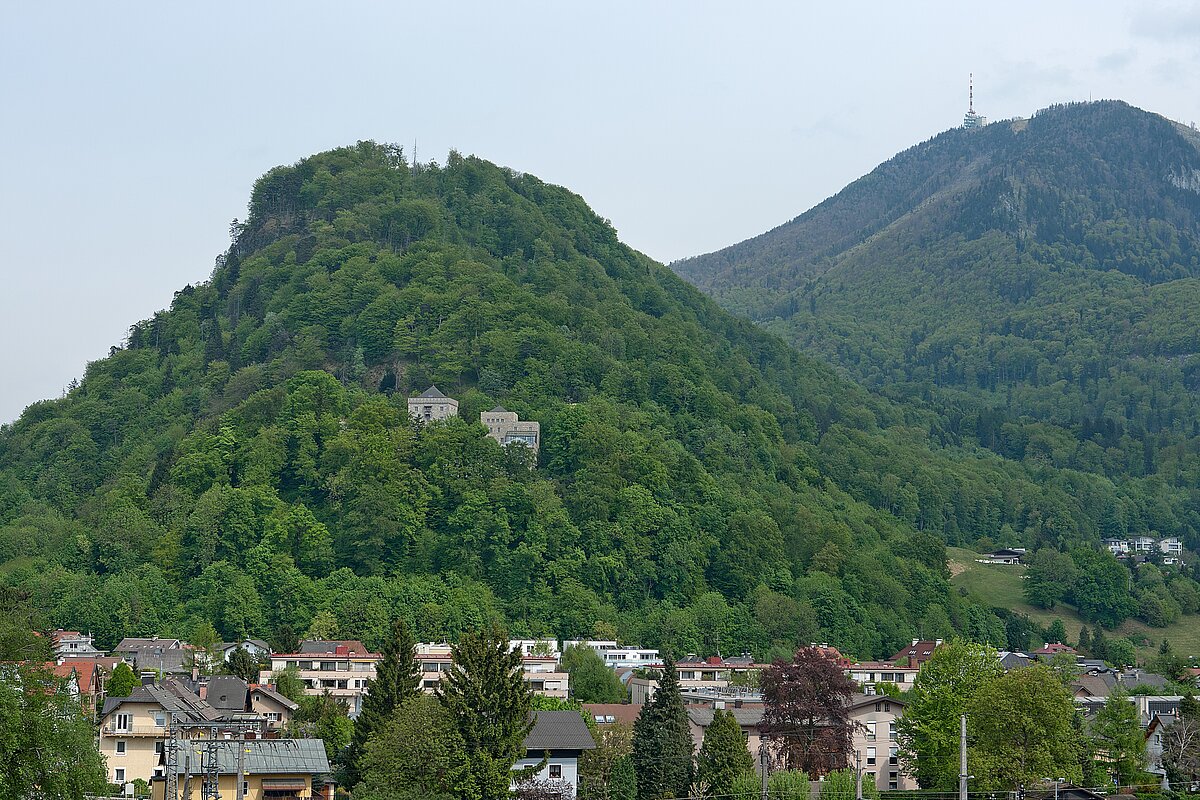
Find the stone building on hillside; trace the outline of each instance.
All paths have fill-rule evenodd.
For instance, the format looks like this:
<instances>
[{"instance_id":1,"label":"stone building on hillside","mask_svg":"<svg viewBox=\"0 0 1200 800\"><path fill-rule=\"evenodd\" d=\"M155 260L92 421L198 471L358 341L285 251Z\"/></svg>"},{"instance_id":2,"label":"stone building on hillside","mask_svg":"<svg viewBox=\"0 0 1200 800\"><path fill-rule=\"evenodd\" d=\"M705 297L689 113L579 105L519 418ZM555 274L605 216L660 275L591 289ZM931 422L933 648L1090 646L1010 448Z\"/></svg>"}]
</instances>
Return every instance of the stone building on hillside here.
<instances>
[{"instance_id":1,"label":"stone building on hillside","mask_svg":"<svg viewBox=\"0 0 1200 800\"><path fill-rule=\"evenodd\" d=\"M535 421L523 421L519 420L518 414L507 410L500 405L490 411L482 412L480 416L481 423L488 428L489 435L503 446L513 443L520 443L526 445L536 455L540 445L540 424Z\"/></svg>"},{"instance_id":2,"label":"stone building on hillside","mask_svg":"<svg viewBox=\"0 0 1200 800\"><path fill-rule=\"evenodd\" d=\"M419 421L426 423L446 419L458 415L458 401L443 394L436 386L432 385L421 394L417 396L408 398L408 408L410 416Z\"/></svg>"}]
</instances>

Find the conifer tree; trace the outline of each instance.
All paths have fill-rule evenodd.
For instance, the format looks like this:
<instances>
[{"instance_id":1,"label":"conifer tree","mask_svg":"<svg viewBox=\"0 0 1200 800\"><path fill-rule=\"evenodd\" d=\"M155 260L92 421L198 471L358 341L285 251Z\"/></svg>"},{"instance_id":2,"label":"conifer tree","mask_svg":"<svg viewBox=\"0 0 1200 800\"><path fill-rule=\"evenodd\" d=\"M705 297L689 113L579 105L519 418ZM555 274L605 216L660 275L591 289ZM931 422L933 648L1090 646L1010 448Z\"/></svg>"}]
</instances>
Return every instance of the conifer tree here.
<instances>
[{"instance_id":1,"label":"conifer tree","mask_svg":"<svg viewBox=\"0 0 1200 800\"><path fill-rule=\"evenodd\" d=\"M688 796L694 774L693 745L687 717L679 691L678 676L673 660L668 657L664 661L664 666L657 690L651 702L645 705L634 726L632 757L637 780L637 796L639 800L653 800Z\"/></svg>"},{"instance_id":2,"label":"conifer tree","mask_svg":"<svg viewBox=\"0 0 1200 800\"><path fill-rule=\"evenodd\" d=\"M509 647L507 634L496 626L482 631L465 633L452 651L453 665L443 677L436 694L450 714L463 740L478 800L509 800L511 783L531 776L531 770L513 772L512 765L525 755L524 740L533 726L532 693L522 679L520 652Z\"/></svg>"},{"instance_id":3,"label":"conifer tree","mask_svg":"<svg viewBox=\"0 0 1200 800\"><path fill-rule=\"evenodd\" d=\"M363 701L362 711L355 722L354 735L346 761L346 783L353 788L361 779L366 743L371 736L392 714L397 707L419 693L420 678L415 661L415 640L407 623L403 618L398 618L393 625L392 634L386 643L373 680Z\"/></svg>"},{"instance_id":4,"label":"conifer tree","mask_svg":"<svg viewBox=\"0 0 1200 800\"><path fill-rule=\"evenodd\" d=\"M739 775L753 771L753 759L748 749L740 727L731 711L719 709L714 712L713 720L706 730L696 764L697 780L706 798L724 798L730 795L735 780Z\"/></svg>"}]
</instances>

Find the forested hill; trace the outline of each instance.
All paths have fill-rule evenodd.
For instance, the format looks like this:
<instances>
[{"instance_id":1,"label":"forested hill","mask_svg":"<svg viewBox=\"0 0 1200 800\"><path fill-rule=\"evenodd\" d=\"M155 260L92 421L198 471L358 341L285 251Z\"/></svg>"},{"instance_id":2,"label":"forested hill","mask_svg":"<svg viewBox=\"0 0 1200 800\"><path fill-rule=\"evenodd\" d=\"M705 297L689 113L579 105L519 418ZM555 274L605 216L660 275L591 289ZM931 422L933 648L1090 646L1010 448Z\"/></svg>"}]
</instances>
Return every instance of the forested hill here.
<instances>
[{"instance_id":1,"label":"forested hill","mask_svg":"<svg viewBox=\"0 0 1200 800\"><path fill-rule=\"evenodd\" d=\"M447 165L409 165L398 148L367 142L272 170L255 184L248 215L208 282L178 292L170 309L140 323L61 400L36 404L0 433L0 581L24 593L49 624L93 631L102 647L128 635L257 636L285 649L303 632L381 643L391 614L405 614L422 640L447 638L496 618L517 634L610 635L683 653L785 652L798 643L825 639L860 657L882 656L914 636L964 635L1010 646L1037 634L1022 621L974 604L948 586L944 544L994 537L1069 546L1094 544L1106 508L1121 507L1134 525L1172 533L1188 526L1181 505L1095 473L1027 466L954 442L937 415L880 399L720 308L664 268L631 250L575 194L480 160L451 154ZM488 439L477 415L498 403L542 424L543 445L537 465ZM461 419L422 427L409 421L404 397L433 383L461 401ZM1099 591L1086 613L1112 622L1133 602L1122 582L1114 592Z\"/></svg>"}]
</instances>

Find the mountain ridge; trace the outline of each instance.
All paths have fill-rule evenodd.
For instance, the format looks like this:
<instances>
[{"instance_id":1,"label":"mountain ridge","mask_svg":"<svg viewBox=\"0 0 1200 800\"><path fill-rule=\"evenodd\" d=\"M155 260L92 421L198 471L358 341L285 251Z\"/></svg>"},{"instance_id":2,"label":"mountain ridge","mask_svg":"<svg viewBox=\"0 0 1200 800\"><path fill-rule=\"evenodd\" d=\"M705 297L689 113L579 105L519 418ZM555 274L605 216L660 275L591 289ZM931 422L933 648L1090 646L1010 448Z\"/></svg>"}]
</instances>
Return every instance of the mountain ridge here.
<instances>
[{"instance_id":1,"label":"mountain ridge","mask_svg":"<svg viewBox=\"0 0 1200 800\"><path fill-rule=\"evenodd\" d=\"M945 544L1026 537L1068 548L1093 547L1105 504L1128 505L1137 524L1168 530L1179 523L1102 476L1024 465L966 446L930 411L879 398L719 307L670 271L625 246L576 194L475 158L452 153L445 166L409 164L398 147L364 142L271 170L254 185L249 216L208 282L179 291L170 309L132 326L127 343L96 363L65 399L33 405L0 435L0 580L28 595L53 624L93 630L103 644L127 635L186 635L210 624L227 640L251 635L284 644L331 614L341 635L376 645L396 613L406 615L420 639L442 639L494 619L520 634L583 638L601 631L677 653L755 652L766 657L819 638L863 657L883 656L915 635L961 635L1008 646L1035 629L950 590ZM543 444L535 470L521 452L502 450L474 420L499 402L542 425ZM403 398L431 384L458 398L463 418L436 425L413 425Z\"/></svg>"}]
</instances>

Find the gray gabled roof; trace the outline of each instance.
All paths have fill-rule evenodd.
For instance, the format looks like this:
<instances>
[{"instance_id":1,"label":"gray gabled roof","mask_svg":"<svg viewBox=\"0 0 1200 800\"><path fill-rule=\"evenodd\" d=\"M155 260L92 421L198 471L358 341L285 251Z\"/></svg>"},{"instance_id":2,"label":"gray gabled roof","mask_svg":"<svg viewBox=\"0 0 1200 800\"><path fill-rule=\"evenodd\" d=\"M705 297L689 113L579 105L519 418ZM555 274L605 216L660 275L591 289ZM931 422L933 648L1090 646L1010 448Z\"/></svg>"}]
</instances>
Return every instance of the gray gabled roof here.
<instances>
[{"instance_id":1,"label":"gray gabled roof","mask_svg":"<svg viewBox=\"0 0 1200 800\"><path fill-rule=\"evenodd\" d=\"M589 750L595 748L595 744L581 714L576 711L535 711L535 725L526 738L524 744L527 751L536 752L551 750Z\"/></svg>"},{"instance_id":2,"label":"gray gabled roof","mask_svg":"<svg viewBox=\"0 0 1200 800\"><path fill-rule=\"evenodd\" d=\"M416 397L420 398L431 399L443 398L447 398L436 385L432 385L423 392Z\"/></svg>"},{"instance_id":3,"label":"gray gabled roof","mask_svg":"<svg viewBox=\"0 0 1200 800\"><path fill-rule=\"evenodd\" d=\"M106 717L125 703L143 703L156 704L165 711L178 713L187 719L198 721L216 719L220 714L207 703L181 685L173 685L170 691L165 686L147 685L135 687L129 696L124 698L114 697L107 698L102 710L102 717Z\"/></svg>"},{"instance_id":4,"label":"gray gabled roof","mask_svg":"<svg viewBox=\"0 0 1200 800\"><path fill-rule=\"evenodd\" d=\"M506 409L503 406L499 405L489 411L488 413L508 413Z\"/></svg>"},{"instance_id":5,"label":"gray gabled roof","mask_svg":"<svg viewBox=\"0 0 1200 800\"><path fill-rule=\"evenodd\" d=\"M207 702L214 708L221 711L245 711L248 692L248 686L246 682L236 676L213 676L208 682L206 696Z\"/></svg>"},{"instance_id":6,"label":"gray gabled roof","mask_svg":"<svg viewBox=\"0 0 1200 800\"><path fill-rule=\"evenodd\" d=\"M262 776L271 774L298 775L308 775L328 773L330 769L323 742L319 739L261 739L245 741L244 769L246 773ZM238 749L243 743L232 741L221 741L218 746L218 769L221 774L237 774ZM190 761L192 775L202 775L204 770L199 757L192 757ZM184 759L181 754L178 767L180 775L184 774ZM205 746L202 742L195 745L199 750Z\"/></svg>"},{"instance_id":7,"label":"gray gabled roof","mask_svg":"<svg viewBox=\"0 0 1200 800\"><path fill-rule=\"evenodd\" d=\"M736 707L723 709L732 713L740 727L756 727L761 723L764 713L764 709L761 705L752 707ZM715 709L708 707L689 706L686 711L691 722L702 728L706 728L711 725L715 714Z\"/></svg>"}]
</instances>

